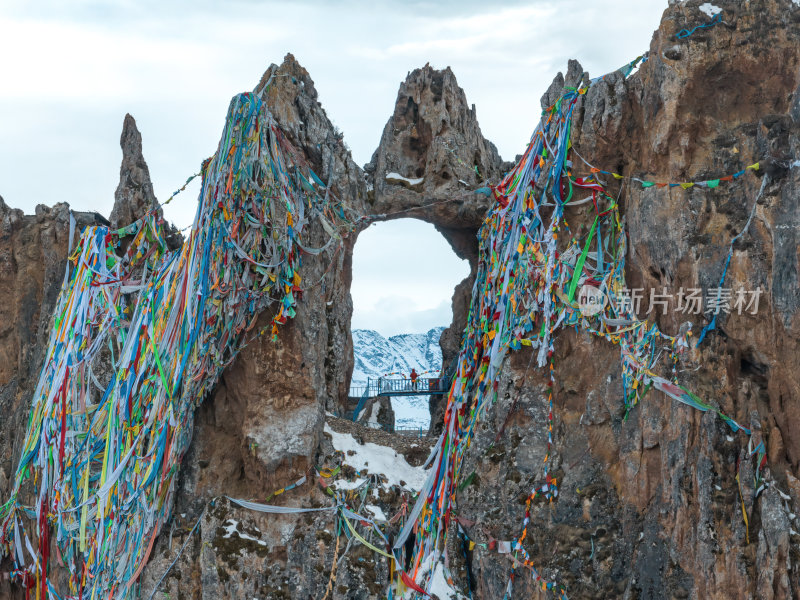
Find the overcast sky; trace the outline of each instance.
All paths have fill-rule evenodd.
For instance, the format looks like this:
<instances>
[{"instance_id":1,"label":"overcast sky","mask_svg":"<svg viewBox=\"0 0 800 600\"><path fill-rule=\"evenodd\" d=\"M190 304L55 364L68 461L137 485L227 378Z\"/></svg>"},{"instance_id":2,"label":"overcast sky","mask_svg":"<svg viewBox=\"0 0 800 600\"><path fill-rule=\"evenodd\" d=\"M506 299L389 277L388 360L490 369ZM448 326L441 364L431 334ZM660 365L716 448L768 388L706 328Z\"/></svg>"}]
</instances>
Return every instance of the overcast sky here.
<instances>
[{"instance_id":1,"label":"overcast sky","mask_svg":"<svg viewBox=\"0 0 800 600\"><path fill-rule=\"evenodd\" d=\"M342 130L358 164L369 161L406 72L430 62L436 68L451 66L477 113L484 135L496 144L506 160L521 152L540 116L539 99L557 71L565 69L568 58L577 58L593 76L616 69L645 50L668 0L534 0L526 2L448 1L433 2L403 1L286 2L183 0L119 0L115 2L39 0L35 2L0 0L0 194L9 205L32 213L36 205L67 201L74 208L109 214L119 176L119 134L126 111L136 117L157 196L164 200L215 151L231 95L253 88L268 65L291 51L310 73L329 117ZM396 334L395 322L421 329L449 322L449 298L429 299L431 290L442 288L440 273L458 263L438 238L439 248L425 262L445 261L441 267L382 298L355 295L364 278L373 289L394 290L392 280L401 274L386 270L375 257L354 271L355 323ZM198 189L196 184L169 206L166 215L181 228L191 223ZM431 227L409 226L403 241L413 248L437 235ZM413 306L427 315L396 319L397 306ZM370 243L366 234L356 247Z\"/></svg>"},{"instance_id":2,"label":"overcast sky","mask_svg":"<svg viewBox=\"0 0 800 600\"><path fill-rule=\"evenodd\" d=\"M433 327L449 325L452 317L451 300L455 286L469 274L469 262L459 259L452 251L447 242L430 224L412 218L373 224L358 236L353 259L353 282L351 288L354 304L352 329L374 329L385 336L411 332L424 332Z\"/></svg>"}]
</instances>

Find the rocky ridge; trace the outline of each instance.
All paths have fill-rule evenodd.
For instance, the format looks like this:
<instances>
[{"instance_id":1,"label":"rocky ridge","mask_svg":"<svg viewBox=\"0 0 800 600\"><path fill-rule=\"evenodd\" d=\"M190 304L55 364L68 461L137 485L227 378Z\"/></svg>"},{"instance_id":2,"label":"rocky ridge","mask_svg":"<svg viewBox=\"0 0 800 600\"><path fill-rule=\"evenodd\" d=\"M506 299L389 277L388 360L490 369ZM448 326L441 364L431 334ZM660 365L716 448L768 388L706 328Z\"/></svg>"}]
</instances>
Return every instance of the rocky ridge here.
<instances>
[{"instance_id":1,"label":"rocky ridge","mask_svg":"<svg viewBox=\"0 0 800 600\"><path fill-rule=\"evenodd\" d=\"M758 313L720 317L716 329L680 368L682 382L755 431L767 448L767 488L756 499L747 449L710 413L698 413L653 391L625 420L620 406L619 355L613 345L570 331L556 341L555 448L552 459L562 492L555 503L534 505L530 518L537 525L527 547L540 572L565 584L572 598L792 598L800 596L796 515L800 513L800 441L791 428L799 415L798 253L800 125L800 8L789 0L721 1L722 23L680 39L675 34L704 20L697 0L669 5L653 38L649 60L627 81L614 73L591 88L575 111L573 142L580 154L602 169L655 181L693 181L713 178L761 161L759 172L717 189L626 188L622 193L629 235L628 284L645 290L717 286L731 240L755 214L749 232L733 245L728 285L765 291ZM182 463L172 530L163 532L140 582L143 595L158 586L171 595L196 598L323 597L339 550L326 517L253 514L213 499L225 494L256 500L296 480L313 466L336 465L336 450L324 428L325 414L344 399L352 367L348 263L358 229L337 253L306 261L304 279L325 282L298 304L298 317L283 330L277 346L266 339L247 348L227 371L217 391L198 409L192 448ZM410 215L433 222L475 271L477 230L491 199L481 190L498 178L504 165L483 135L452 73L426 67L410 73L365 175L353 162L320 106L310 76L289 55L281 66L272 66L257 87L287 134L320 176L357 212L381 219ZM27 401L37 376L69 242L69 211L63 204L27 217L0 202L0 295L0 409L10 425L0 429L0 494L5 495L26 421ZM527 493L539 477L546 438L545 374L529 370L525 350L509 355L495 405L485 414L463 468L474 477L456 496L460 514L472 539L509 539L518 533ZM465 555L452 535L450 554L455 587L476 597L502 597L510 565L506 557L479 546ZM389 575L386 560L356 544L337 564L331 598L382 598ZM470 277L454 292L454 323L441 339L446 362L455 356L469 305ZM275 500L297 506L321 506L329 501L322 487L308 484ZM129 191L119 199L146 198L148 176L137 156L129 156ZM542 104L546 104L585 75L578 62L571 62L566 76L558 75ZM670 312L653 317L670 334L689 319L698 333L709 319ZM384 512L393 514L403 505L402 493L390 486L377 493ZM517 576L513 597L546 597L533 579ZM102 221L100 216L73 213L79 227ZM22 591L0 580L0 596L21 597ZM580 211L569 219L575 228L589 221L589 211ZM184 542L188 545L162 583L158 583ZM137 215L115 206L114 215Z\"/></svg>"}]
</instances>

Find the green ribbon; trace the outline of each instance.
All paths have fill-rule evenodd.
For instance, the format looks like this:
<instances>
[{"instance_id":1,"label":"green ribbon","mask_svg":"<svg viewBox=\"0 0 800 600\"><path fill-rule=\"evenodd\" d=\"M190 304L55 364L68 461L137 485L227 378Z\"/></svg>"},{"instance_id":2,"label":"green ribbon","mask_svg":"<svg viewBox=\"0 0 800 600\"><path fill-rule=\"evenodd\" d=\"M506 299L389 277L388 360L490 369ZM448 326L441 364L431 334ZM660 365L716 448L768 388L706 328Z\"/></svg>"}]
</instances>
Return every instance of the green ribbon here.
<instances>
[{"instance_id":1,"label":"green ribbon","mask_svg":"<svg viewBox=\"0 0 800 600\"><path fill-rule=\"evenodd\" d=\"M574 297L578 282L582 273L584 264L597 226L599 217L596 217L591 228L587 241L576 264L568 295L568 301L572 302Z\"/></svg>"}]
</instances>

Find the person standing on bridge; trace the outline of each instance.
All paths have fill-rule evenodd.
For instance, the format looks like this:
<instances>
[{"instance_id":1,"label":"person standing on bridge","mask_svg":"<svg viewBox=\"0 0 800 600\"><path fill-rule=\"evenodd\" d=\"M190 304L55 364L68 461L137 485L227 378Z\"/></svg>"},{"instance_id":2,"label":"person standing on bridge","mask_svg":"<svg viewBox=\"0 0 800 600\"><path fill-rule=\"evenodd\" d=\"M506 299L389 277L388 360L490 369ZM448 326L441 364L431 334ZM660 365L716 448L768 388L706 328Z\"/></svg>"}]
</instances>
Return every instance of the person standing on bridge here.
<instances>
[{"instance_id":1,"label":"person standing on bridge","mask_svg":"<svg viewBox=\"0 0 800 600\"><path fill-rule=\"evenodd\" d=\"M412 368L410 375L412 385L412 389L415 390L417 389L417 384L418 374L415 369L416 368Z\"/></svg>"}]
</instances>

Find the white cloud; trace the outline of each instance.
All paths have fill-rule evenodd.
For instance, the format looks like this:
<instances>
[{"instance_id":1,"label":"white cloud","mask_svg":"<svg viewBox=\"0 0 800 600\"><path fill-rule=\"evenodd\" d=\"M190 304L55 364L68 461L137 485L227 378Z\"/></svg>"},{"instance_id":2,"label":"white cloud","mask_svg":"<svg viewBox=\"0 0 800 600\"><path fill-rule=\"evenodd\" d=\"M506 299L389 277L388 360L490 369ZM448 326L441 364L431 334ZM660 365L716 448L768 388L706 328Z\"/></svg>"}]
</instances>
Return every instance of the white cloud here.
<instances>
[{"instance_id":1,"label":"white cloud","mask_svg":"<svg viewBox=\"0 0 800 600\"><path fill-rule=\"evenodd\" d=\"M455 286L469 274L468 262L458 258L443 237L432 225L411 219L400 220L375 224L360 234L354 249L352 293L354 306L353 328L375 329L385 336L408 332L424 332L433 327L449 325L452 319L451 300Z\"/></svg>"},{"instance_id":2,"label":"white cloud","mask_svg":"<svg viewBox=\"0 0 800 600\"><path fill-rule=\"evenodd\" d=\"M48 98L74 100L79 98L84 105L95 105L113 100L122 101L161 94L156 86L176 77L179 84L184 78L183 73L199 69L213 58L209 46L198 41L178 41L171 39L156 39L125 31L107 31L95 25L0 18L0 55L15 58L1 62L0 77L11 84L4 87L3 98L23 100Z\"/></svg>"},{"instance_id":3,"label":"white cloud","mask_svg":"<svg viewBox=\"0 0 800 600\"><path fill-rule=\"evenodd\" d=\"M452 312L450 300L442 300L437 307L429 309L418 309L413 299L407 296L385 297L376 303L366 308L354 307L354 311L351 325L352 329L373 329L385 337L405 333L424 333L435 327L449 326L452 320ZM427 289L423 293L430 293Z\"/></svg>"}]
</instances>

